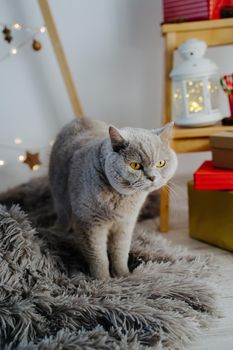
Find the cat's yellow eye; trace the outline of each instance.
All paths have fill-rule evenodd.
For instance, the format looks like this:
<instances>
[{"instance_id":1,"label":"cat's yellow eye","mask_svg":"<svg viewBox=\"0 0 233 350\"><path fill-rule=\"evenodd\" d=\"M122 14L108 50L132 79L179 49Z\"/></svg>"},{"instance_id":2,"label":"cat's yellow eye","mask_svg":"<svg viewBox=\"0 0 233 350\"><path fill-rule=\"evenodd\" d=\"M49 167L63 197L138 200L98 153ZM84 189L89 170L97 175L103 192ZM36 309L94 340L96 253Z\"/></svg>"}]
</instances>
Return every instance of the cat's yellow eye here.
<instances>
[{"instance_id":1,"label":"cat's yellow eye","mask_svg":"<svg viewBox=\"0 0 233 350\"><path fill-rule=\"evenodd\" d=\"M155 165L156 168L161 168L165 166L166 165L166 161L164 160L160 160L156 162Z\"/></svg>"},{"instance_id":2,"label":"cat's yellow eye","mask_svg":"<svg viewBox=\"0 0 233 350\"><path fill-rule=\"evenodd\" d=\"M142 169L142 165L141 164L136 162L132 162L131 164L130 162L130 167L135 170L139 170Z\"/></svg>"}]
</instances>

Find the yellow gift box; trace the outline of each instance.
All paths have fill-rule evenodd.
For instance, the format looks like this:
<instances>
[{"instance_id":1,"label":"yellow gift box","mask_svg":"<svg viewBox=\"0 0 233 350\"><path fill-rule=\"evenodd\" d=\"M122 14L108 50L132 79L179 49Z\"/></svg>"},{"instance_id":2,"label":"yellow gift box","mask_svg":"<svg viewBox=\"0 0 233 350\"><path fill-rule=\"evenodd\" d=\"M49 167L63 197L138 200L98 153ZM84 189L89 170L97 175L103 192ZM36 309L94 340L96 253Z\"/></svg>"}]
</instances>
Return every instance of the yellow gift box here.
<instances>
[{"instance_id":1,"label":"yellow gift box","mask_svg":"<svg viewBox=\"0 0 233 350\"><path fill-rule=\"evenodd\" d=\"M189 232L191 237L217 246L221 248L233 251L233 191L203 190L194 190L193 180L188 183L189 220Z\"/></svg>"}]
</instances>

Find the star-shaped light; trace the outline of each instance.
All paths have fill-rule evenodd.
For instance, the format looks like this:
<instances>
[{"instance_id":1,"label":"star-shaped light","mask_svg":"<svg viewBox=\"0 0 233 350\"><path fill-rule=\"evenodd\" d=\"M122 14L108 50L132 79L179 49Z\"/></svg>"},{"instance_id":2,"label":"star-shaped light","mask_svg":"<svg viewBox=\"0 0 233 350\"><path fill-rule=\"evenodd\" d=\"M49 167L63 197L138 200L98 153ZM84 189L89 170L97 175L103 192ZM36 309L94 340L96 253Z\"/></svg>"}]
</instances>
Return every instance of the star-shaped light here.
<instances>
[{"instance_id":1,"label":"star-shaped light","mask_svg":"<svg viewBox=\"0 0 233 350\"><path fill-rule=\"evenodd\" d=\"M34 171L38 170L39 166L42 164L39 158L39 153L30 153L28 150L26 153L25 159L24 157L23 163L27 164L30 168L30 169Z\"/></svg>"}]
</instances>

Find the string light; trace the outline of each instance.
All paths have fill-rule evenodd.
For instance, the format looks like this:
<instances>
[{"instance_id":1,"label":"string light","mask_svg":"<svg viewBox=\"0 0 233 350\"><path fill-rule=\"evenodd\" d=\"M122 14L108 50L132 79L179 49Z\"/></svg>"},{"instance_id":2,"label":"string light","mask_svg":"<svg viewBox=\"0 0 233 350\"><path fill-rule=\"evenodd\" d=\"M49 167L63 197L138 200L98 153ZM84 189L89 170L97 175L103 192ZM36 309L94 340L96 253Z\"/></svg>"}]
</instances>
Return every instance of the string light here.
<instances>
[{"instance_id":1,"label":"string light","mask_svg":"<svg viewBox=\"0 0 233 350\"><path fill-rule=\"evenodd\" d=\"M30 33L30 37L23 41L13 47L9 48L11 49L0 57L0 62L4 61L5 59L9 57L17 54L19 50L23 48L25 46L30 42L32 43L32 47L34 51L39 51L42 47L41 43L37 40L35 40L35 36L38 34L43 34L47 32L47 28L43 25L39 27L35 28L36 27L31 27L18 23L8 24L10 23L1 23L0 21L0 28L2 28L3 37L9 44L13 39L12 31L16 31L23 30L26 32Z\"/></svg>"},{"instance_id":2,"label":"string light","mask_svg":"<svg viewBox=\"0 0 233 350\"><path fill-rule=\"evenodd\" d=\"M14 23L16 24L13 24L13 29L20 30L22 29L22 25L18 23Z\"/></svg>"},{"instance_id":3,"label":"string light","mask_svg":"<svg viewBox=\"0 0 233 350\"><path fill-rule=\"evenodd\" d=\"M32 171L37 171L41 166L41 162L39 158L39 152L37 153L31 153L27 151L25 154L21 154L17 156L17 160L22 163L29 165ZM19 137L14 138L14 142L17 146L8 145L2 144L0 144L0 147L14 150L18 152L20 148L22 151L22 147L20 146L23 142L23 140ZM46 153L49 152L50 147L54 144L54 140L51 140L47 146L45 146L37 148L37 150L43 151L42 150L46 149ZM4 160L0 159L0 165L1 167L14 164L15 163L7 162L7 164Z\"/></svg>"},{"instance_id":4,"label":"string light","mask_svg":"<svg viewBox=\"0 0 233 350\"><path fill-rule=\"evenodd\" d=\"M22 144L22 139L18 137L14 139L14 143L17 144Z\"/></svg>"},{"instance_id":5,"label":"string light","mask_svg":"<svg viewBox=\"0 0 233 350\"><path fill-rule=\"evenodd\" d=\"M10 51L12 55L16 55L18 51L16 47L12 47Z\"/></svg>"},{"instance_id":6,"label":"string light","mask_svg":"<svg viewBox=\"0 0 233 350\"><path fill-rule=\"evenodd\" d=\"M203 109L203 108L198 102L194 101L193 100L190 104L190 106L189 111L192 112L196 113L202 111Z\"/></svg>"},{"instance_id":7,"label":"string light","mask_svg":"<svg viewBox=\"0 0 233 350\"><path fill-rule=\"evenodd\" d=\"M33 165L32 168L33 171L37 171L38 170L40 166L38 165Z\"/></svg>"},{"instance_id":8,"label":"string light","mask_svg":"<svg viewBox=\"0 0 233 350\"><path fill-rule=\"evenodd\" d=\"M45 26L41 26L40 31L41 33L45 33L47 29Z\"/></svg>"},{"instance_id":9,"label":"string light","mask_svg":"<svg viewBox=\"0 0 233 350\"><path fill-rule=\"evenodd\" d=\"M24 162L25 158L25 156L23 155L19 155L18 159L20 162Z\"/></svg>"},{"instance_id":10,"label":"string light","mask_svg":"<svg viewBox=\"0 0 233 350\"><path fill-rule=\"evenodd\" d=\"M13 30L24 30L28 32L39 32L43 33L47 31L47 29L45 25L43 25L39 27L32 27L25 25L21 23L16 22L14 23L6 23L0 22L0 26L1 28L5 28L5 27L9 28Z\"/></svg>"}]
</instances>

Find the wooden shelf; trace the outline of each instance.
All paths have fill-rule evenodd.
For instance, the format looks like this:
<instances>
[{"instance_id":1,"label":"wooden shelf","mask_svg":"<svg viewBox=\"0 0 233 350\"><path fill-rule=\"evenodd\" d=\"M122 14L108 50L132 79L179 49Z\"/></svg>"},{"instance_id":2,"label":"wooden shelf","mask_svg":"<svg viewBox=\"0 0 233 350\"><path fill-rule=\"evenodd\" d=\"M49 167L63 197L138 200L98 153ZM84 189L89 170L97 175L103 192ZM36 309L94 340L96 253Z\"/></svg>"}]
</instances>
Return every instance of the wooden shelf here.
<instances>
[{"instance_id":1,"label":"wooden shelf","mask_svg":"<svg viewBox=\"0 0 233 350\"><path fill-rule=\"evenodd\" d=\"M174 51L185 41L192 38L196 38L205 41L209 47L227 45L233 45L233 18L227 18L229 19L210 20L168 24L163 24L161 28L165 41L165 62L164 66L165 70L164 93L164 107L163 124L171 121L172 109L172 86L170 76L169 76L173 66ZM199 128L183 128L175 127L174 132L174 136L172 140L171 145L177 153L196 152L206 151L210 150L209 136L220 131L227 130L233 130L233 127L218 125ZM160 219L160 228L161 232L166 232L169 227L168 219L169 217L169 192L162 189L161 194Z\"/></svg>"},{"instance_id":2,"label":"wooden shelf","mask_svg":"<svg viewBox=\"0 0 233 350\"><path fill-rule=\"evenodd\" d=\"M227 131L229 130L233 131L233 126L222 126L221 124L217 124L217 125L207 127L191 128L183 128L175 126L174 129L173 137L174 139L191 138L208 137L212 134L223 131Z\"/></svg>"},{"instance_id":3,"label":"wooden shelf","mask_svg":"<svg viewBox=\"0 0 233 350\"><path fill-rule=\"evenodd\" d=\"M199 30L211 29L220 28L224 28L233 26L233 18L227 18L227 19L207 20L200 21L186 22L180 23L162 24L162 33L177 32Z\"/></svg>"},{"instance_id":4,"label":"wooden shelf","mask_svg":"<svg viewBox=\"0 0 233 350\"><path fill-rule=\"evenodd\" d=\"M221 131L227 131L229 130L233 132L233 126L214 125L214 126L198 128L184 128L176 127L174 128L173 139L171 143L172 148L178 153L195 152L207 151L210 150L209 137L211 135Z\"/></svg>"}]
</instances>

